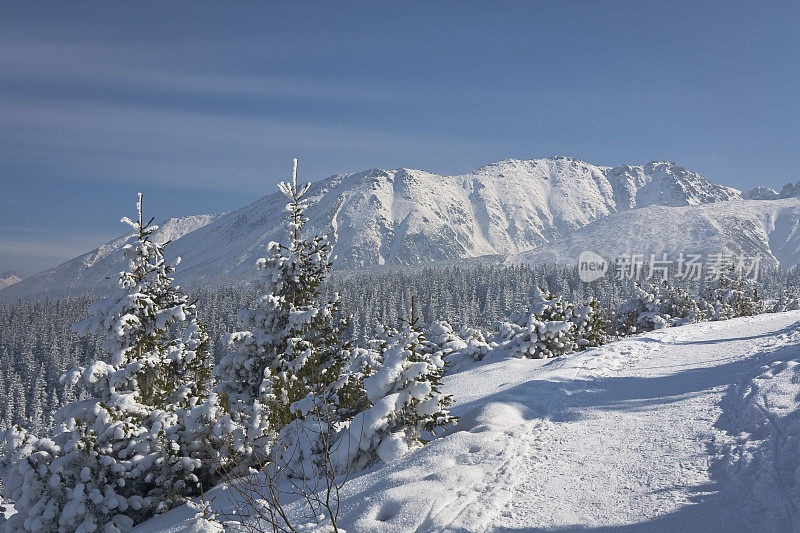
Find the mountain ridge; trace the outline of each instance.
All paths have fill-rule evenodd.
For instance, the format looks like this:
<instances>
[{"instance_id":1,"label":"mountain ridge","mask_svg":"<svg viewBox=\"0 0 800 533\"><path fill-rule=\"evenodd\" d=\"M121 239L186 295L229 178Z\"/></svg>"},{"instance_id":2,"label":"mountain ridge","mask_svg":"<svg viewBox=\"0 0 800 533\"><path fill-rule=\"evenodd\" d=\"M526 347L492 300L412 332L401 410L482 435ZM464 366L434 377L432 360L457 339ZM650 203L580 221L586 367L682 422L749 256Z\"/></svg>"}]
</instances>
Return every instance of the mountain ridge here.
<instances>
[{"instance_id":1,"label":"mountain ridge","mask_svg":"<svg viewBox=\"0 0 800 533\"><path fill-rule=\"evenodd\" d=\"M390 264L405 265L492 255L513 255L556 240L609 215L651 205L690 206L742 198L739 190L719 185L672 162L656 161L640 165L598 166L571 157L555 156L541 159L508 159L485 165L472 172L450 176L409 168L386 170L374 168L358 172L340 173L312 183L308 195L308 232L328 234L334 242L335 268L348 269ZM182 264L176 275L178 282L233 282L255 278L254 261L264 255L267 242L284 239L284 197L277 191L231 213L171 219L168 257L182 256ZM0 293L4 297L30 294L56 288L92 287L109 283L124 267L121 251L127 237L121 237L77 258L29 278L13 290Z\"/></svg>"},{"instance_id":2,"label":"mountain ridge","mask_svg":"<svg viewBox=\"0 0 800 533\"><path fill-rule=\"evenodd\" d=\"M746 199L763 200L770 200L791 198L800 197L800 180L793 185L791 182L784 185L780 192L777 191L769 187L762 186L758 186L742 193L742 198Z\"/></svg>"},{"instance_id":3,"label":"mountain ridge","mask_svg":"<svg viewBox=\"0 0 800 533\"><path fill-rule=\"evenodd\" d=\"M620 255L639 254L647 257L654 252L659 258L665 252L673 259L681 253L706 255L724 253L748 257L761 256L762 266L790 268L800 262L800 197L767 201L759 200L740 200L679 207L653 206L617 213L582 228L559 240L506 258L506 264L548 264L575 265L582 250L592 251L611 261Z\"/></svg>"}]
</instances>

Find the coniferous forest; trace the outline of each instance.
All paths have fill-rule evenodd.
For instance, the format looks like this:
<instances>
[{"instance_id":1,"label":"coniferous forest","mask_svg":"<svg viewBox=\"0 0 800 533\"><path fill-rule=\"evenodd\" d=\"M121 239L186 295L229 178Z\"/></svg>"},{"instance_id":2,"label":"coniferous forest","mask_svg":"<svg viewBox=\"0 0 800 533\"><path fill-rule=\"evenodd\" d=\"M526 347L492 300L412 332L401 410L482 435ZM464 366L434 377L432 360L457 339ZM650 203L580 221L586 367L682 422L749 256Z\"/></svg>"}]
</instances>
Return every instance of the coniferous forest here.
<instances>
[{"instance_id":1,"label":"coniferous forest","mask_svg":"<svg viewBox=\"0 0 800 533\"><path fill-rule=\"evenodd\" d=\"M342 294L341 313L352 318L345 335L356 344L365 344L379 325L396 325L408 313L414 296L422 323L438 321L487 330L494 322L505 319L509 313L529 304L537 286L573 301L595 301L609 313L635 293L633 282L605 278L591 284L580 282L573 267L548 266L534 269L528 266L503 266L486 260L452 264L340 273L334 271L323 287L325 294ZM101 294L100 293L50 299L0 301L0 390L9 400L0 407L0 418L4 428L18 423L35 431L43 427L59 407L73 399L75 391L58 383L63 372L77 364L85 364L101 356L102 337L81 338L69 328L84 317L89 307ZM210 352L216 362L227 351L226 336L237 329L236 310L251 306L259 294L251 284L208 288L187 287L187 291L197 302L198 316L209 336ZM758 286L765 300L773 300L779 308L797 286L796 277L784 272L766 272ZM687 286L685 290L699 299L702 289L697 286Z\"/></svg>"}]
</instances>

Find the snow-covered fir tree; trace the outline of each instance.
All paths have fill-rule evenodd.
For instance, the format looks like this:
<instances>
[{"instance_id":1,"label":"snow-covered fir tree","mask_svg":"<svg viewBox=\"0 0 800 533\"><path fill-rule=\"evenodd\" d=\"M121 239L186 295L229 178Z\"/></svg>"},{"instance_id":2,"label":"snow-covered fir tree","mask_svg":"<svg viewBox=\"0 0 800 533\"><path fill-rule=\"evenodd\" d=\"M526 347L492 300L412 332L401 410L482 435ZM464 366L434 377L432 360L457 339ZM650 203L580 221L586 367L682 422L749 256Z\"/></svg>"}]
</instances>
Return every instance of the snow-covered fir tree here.
<instances>
[{"instance_id":1,"label":"snow-covered fir tree","mask_svg":"<svg viewBox=\"0 0 800 533\"><path fill-rule=\"evenodd\" d=\"M588 304L577 306L573 306L571 321L576 324L576 344L580 350L605 344L609 339L609 323L607 318L603 311L598 304L596 300L592 299Z\"/></svg>"},{"instance_id":2,"label":"snow-covered fir tree","mask_svg":"<svg viewBox=\"0 0 800 533\"><path fill-rule=\"evenodd\" d=\"M708 320L723 320L743 316L750 316L761 313L764 309L759 293L757 285L754 280L744 278L741 272L737 272L731 264L720 271L719 275L707 283L702 299L703 310Z\"/></svg>"},{"instance_id":3,"label":"snow-covered fir tree","mask_svg":"<svg viewBox=\"0 0 800 533\"><path fill-rule=\"evenodd\" d=\"M350 346L342 339L347 323L341 314L338 294L326 299L321 296L322 285L332 268L330 243L324 235L307 239L303 234L309 184L299 185L297 181L297 160L295 160L292 181L280 183L280 189L287 198L288 228L288 244L272 242L268 245L269 256L258 260L257 266L264 273L259 281L261 295L258 299L258 308L238 311L238 321L243 330L230 335L230 353L223 357L216 369L218 384L216 389L234 418L246 428L248 439L262 454L279 432L293 421L304 418L314 410L304 401L313 395L315 402L322 400L336 407L330 414L332 423L339 421L348 407L335 397L339 388L348 386L349 381L340 381L341 369L350 356Z\"/></svg>"},{"instance_id":4,"label":"snow-covered fir tree","mask_svg":"<svg viewBox=\"0 0 800 533\"><path fill-rule=\"evenodd\" d=\"M616 312L617 329L619 333L625 335L649 331L696 322L702 320L703 316L698 302L688 294L685 289L662 280L661 283L635 284L635 295L620 306Z\"/></svg>"},{"instance_id":5,"label":"snow-covered fir tree","mask_svg":"<svg viewBox=\"0 0 800 533\"><path fill-rule=\"evenodd\" d=\"M171 274L176 266L164 260L163 247L150 238L157 226L143 220L140 194L137 220L122 219L135 230L135 241L124 246L129 268L119 275L117 292L91 306L88 318L74 326L82 334L104 334L108 361L99 360L86 367L75 367L61 379L68 385L76 385L86 398L63 407L56 416L56 425L47 437L39 438L16 426L6 434L7 463L4 469L4 497L15 502L16 513L5 523L5 531L121 531L196 494L202 482L211 483L219 479L212 464L206 460L186 424L188 410L204 400L208 390L210 373L206 336L196 319L196 308L172 282Z\"/></svg>"},{"instance_id":6,"label":"snow-covered fir tree","mask_svg":"<svg viewBox=\"0 0 800 533\"><path fill-rule=\"evenodd\" d=\"M382 328L383 336L378 345L378 366L375 372L362 379L371 407L353 418L348 432L343 433L341 446L335 451L339 462L350 462L361 467L380 461L389 461L424 443L425 434L433 435L439 429L456 421L449 411L451 397L440 392L441 380L445 370L445 362L440 351L432 351L420 328L419 319L412 304L411 315L399 331L389 328Z\"/></svg>"},{"instance_id":7,"label":"snow-covered fir tree","mask_svg":"<svg viewBox=\"0 0 800 533\"><path fill-rule=\"evenodd\" d=\"M595 303L577 307L572 303L547 291L537 288L534 292L530 307L510 314L509 320L495 324L495 328L506 349L521 356L531 358L545 358L556 357L604 343L606 339L605 324Z\"/></svg>"},{"instance_id":8,"label":"snow-covered fir tree","mask_svg":"<svg viewBox=\"0 0 800 533\"><path fill-rule=\"evenodd\" d=\"M798 291L796 287L787 286L784 290L781 291L778 297L772 301L771 312L778 312L800 310L800 291Z\"/></svg>"},{"instance_id":9,"label":"snow-covered fir tree","mask_svg":"<svg viewBox=\"0 0 800 533\"><path fill-rule=\"evenodd\" d=\"M459 370L476 362L482 360L491 348L491 344L486 340L486 334L479 329L463 325L459 326L457 330L446 321L441 320L432 322L425 333L426 343L426 349L437 356L445 360L451 370Z\"/></svg>"},{"instance_id":10,"label":"snow-covered fir tree","mask_svg":"<svg viewBox=\"0 0 800 533\"><path fill-rule=\"evenodd\" d=\"M452 354L467 347L466 342L459 336L451 325L446 321L433 321L425 331L426 348L430 351L443 359Z\"/></svg>"},{"instance_id":11,"label":"snow-covered fir tree","mask_svg":"<svg viewBox=\"0 0 800 533\"><path fill-rule=\"evenodd\" d=\"M489 337L488 333L479 328L462 325L457 329L457 335L466 342L466 347L458 351L465 354L473 361L479 361L483 359L492 347L491 343L487 340Z\"/></svg>"}]
</instances>

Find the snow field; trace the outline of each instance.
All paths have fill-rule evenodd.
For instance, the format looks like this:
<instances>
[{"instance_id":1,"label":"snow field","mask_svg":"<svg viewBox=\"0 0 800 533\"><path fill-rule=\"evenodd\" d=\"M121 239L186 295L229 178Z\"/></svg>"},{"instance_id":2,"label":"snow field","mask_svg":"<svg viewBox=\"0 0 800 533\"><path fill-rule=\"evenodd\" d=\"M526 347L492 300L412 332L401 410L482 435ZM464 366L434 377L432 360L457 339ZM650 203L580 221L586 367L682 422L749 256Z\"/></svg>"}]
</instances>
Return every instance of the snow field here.
<instances>
[{"instance_id":1,"label":"snow field","mask_svg":"<svg viewBox=\"0 0 800 533\"><path fill-rule=\"evenodd\" d=\"M344 487L339 521L348 532L441 531L520 531L590 529L635 531L798 531L800 444L800 312L788 312L670 328L630 338L580 353L549 360L509 359L500 353L490 353L486 361L444 378L443 392L453 395L453 413L461 418L457 425L422 448L355 476ZM138 531L198 531L196 515L186 505L139 526ZM208 493L216 509L230 509L224 485ZM290 510L301 519L302 505L290 502Z\"/></svg>"}]
</instances>

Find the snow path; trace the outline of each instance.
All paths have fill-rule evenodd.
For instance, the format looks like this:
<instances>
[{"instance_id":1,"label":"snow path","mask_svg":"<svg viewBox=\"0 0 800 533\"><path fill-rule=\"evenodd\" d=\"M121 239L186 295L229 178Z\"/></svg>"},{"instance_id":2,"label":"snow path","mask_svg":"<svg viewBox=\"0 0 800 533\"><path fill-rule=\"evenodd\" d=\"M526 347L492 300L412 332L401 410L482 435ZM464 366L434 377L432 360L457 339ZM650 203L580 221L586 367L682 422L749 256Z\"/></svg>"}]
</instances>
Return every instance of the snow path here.
<instances>
[{"instance_id":1,"label":"snow path","mask_svg":"<svg viewBox=\"0 0 800 533\"><path fill-rule=\"evenodd\" d=\"M719 402L731 376L707 370L753 352L752 340L729 340L724 343L724 357L717 346L701 344L710 340L708 334L687 342L676 329L617 344L615 350L628 345L639 360L621 358L622 368L614 374L584 383L574 382L566 389L564 407L547 414L556 421L545 447L532 451L538 459L529 463L511 507L499 517L497 525L511 529L575 525L588 526L607 526L642 523L662 516L661 528L677 530L696 529L711 530L725 517L715 508L709 508L710 513L675 513L710 494L709 445L714 439L713 424L721 413ZM714 339L720 340L711 327L700 333L712 333ZM648 340L660 342L653 346L646 344Z\"/></svg>"},{"instance_id":2,"label":"snow path","mask_svg":"<svg viewBox=\"0 0 800 533\"><path fill-rule=\"evenodd\" d=\"M601 358L588 353L544 364L536 373L541 385L528 382L499 394L506 401L540 402L549 397L547 417L554 421L541 445L527 451L531 458L517 474L522 481L515 488L511 506L502 509L492 527L510 531L577 526L581 528L628 525L631 530L675 531L680 530L726 531L748 529L734 506L744 500L718 486L711 472L716 441L726 437L715 425L723 413L720 404L730 386L760 372L761 365L775 357L775 349L787 345L792 348L800 342L800 330L795 325L800 315L789 313L669 329L613 344L599 350ZM453 524L456 528L471 529L468 523ZM560 383L564 387L554 392L552 384Z\"/></svg>"},{"instance_id":3,"label":"snow path","mask_svg":"<svg viewBox=\"0 0 800 533\"><path fill-rule=\"evenodd\" d=\"M433 531L453 532L566 530L641 531L800 531L800 311L667 329L613 343L597 349L552 360L505 359L485 363L447 377L443 389L454 396L454 412L461 420L450 432L402 458L352 478L344 488L339 522L350 532ZM183 531L189 524L181 507L141 526L146 530ZM224 506L225 489L216 489L215 507Z\"/></svg>"}]
</instances>

